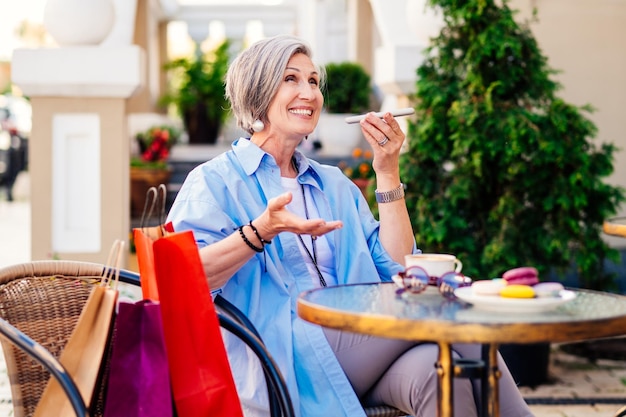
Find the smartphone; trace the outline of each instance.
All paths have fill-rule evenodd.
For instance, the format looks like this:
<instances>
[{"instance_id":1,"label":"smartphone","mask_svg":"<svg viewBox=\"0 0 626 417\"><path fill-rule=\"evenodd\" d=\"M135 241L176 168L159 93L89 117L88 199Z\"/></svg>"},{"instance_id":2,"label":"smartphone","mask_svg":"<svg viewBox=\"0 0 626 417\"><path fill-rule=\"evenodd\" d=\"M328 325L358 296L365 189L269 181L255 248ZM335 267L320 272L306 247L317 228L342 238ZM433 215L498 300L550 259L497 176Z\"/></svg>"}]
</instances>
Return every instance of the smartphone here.
<instances>
[{"instance_id":1,"label":"smartphone","mask_svg":"<svg viewBox=\"0 0 626 417\"><path fill-rule=\"evenodd\" d=\"M414 108L403 108L389 111L394 117L411 115L415 113ZM345 123L351 124L358 123L365 118L366 114L361 115L352 116L345 118ZM374 114L381 119L386 112L379 112Z\"/></svg>"}]
</instances>

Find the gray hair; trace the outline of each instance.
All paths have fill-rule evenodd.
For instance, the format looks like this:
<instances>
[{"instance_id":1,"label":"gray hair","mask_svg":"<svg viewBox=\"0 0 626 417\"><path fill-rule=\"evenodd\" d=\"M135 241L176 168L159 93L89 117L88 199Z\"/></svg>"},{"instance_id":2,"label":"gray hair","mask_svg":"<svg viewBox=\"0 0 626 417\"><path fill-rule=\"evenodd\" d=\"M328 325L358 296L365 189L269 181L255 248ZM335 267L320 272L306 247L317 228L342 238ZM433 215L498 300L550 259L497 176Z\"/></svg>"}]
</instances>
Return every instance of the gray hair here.
<instances>
[{"instance_id":1,"label":"gray hair","mask_svg":"<svg viewBox=\"0 0 626 417\"><path fill-rule=\"evenodd\" d=\"M310 47L302 40L296 37L288 35L279 35L256 42L238 55L229 67L226 77L226 97L230 102L232 111L236 118L238 127L253 135L252 123L258 119L267 124L267 111L270 103L281 84L285 69L290 59L296 54L301 53L312 59L312 53ZM317 68L320 75L320 86L323 85L323 68Z\"/></svg>"}]
</instances>

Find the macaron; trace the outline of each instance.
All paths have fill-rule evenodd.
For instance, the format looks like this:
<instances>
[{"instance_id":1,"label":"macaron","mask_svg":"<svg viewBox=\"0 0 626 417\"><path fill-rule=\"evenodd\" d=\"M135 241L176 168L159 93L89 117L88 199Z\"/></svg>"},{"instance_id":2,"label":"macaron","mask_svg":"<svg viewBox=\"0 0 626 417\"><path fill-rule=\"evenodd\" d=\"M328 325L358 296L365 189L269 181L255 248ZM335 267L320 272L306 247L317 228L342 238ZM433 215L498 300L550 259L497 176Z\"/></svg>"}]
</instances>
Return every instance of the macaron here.
<instances>
[{"instance_id":1,"label":"macaron","mask_svg":"<svg viewBox=\"0 0 626 417\"><path fill-rule=\"evenodd\" d=\"M525 285L534 285L539 282L537 269L533 267L520 267L509 270L504 273L502 277L506 280L508 284Z\"/></svg>"},{"instance_id":2,"label":"macaron","mask_svg":"<svg viewBox=\"0 0 626 417\"><path fill-rule=\"evenodd\" d=\"M528 285L510 284L503 287L500 291L500 296L507 298L523 298L525 299L530 298L534 298L536 295L534 289Z\"/></svg>"},{"instance_id":3,"label":"macaron","mask_svg":"<svg viewBox=\"0 0 626 417\"><path fill-rule=\"evenodd\" d=\"M471 286L472 292L477 295L494 296L498 296L502 288L507 285L506 281L500 278L494 278L496 279L474 281Z\"/></svg>"},{"instance_id":4,"label":"macaron","mask_svg":"<svg viewBox=\"0 0 626 417\"><path fill-rule=\"evenodd\" d=\"M533 288L538 298L539 297L559 297L560 293L564 288L562 284L558 282L540 282L542 283L534 284Z\"/></svg>"}]
</instances>

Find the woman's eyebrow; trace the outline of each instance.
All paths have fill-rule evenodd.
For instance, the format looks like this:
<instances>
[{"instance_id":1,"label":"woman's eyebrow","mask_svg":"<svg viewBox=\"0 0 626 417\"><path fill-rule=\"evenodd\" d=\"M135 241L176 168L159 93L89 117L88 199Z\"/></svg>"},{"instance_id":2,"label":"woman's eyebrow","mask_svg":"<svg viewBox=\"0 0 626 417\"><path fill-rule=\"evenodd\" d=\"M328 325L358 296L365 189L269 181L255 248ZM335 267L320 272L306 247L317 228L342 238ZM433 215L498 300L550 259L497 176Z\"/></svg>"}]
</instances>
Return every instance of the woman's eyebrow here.
<instances>
[{"instance_id":1,"label":"woman's eyebrow","mask_svg":"<svg viewBox=\"0 0 626 417\"><path fill-rule=\"evenodd\" d=\"M287 67L284 69L288 70L292 70L297 72L301 72L301 70L297 68L293 67ZM318 75L318 73L317 71L313 71L309 74L312 75Z\"/></svg>"}]
</instances>

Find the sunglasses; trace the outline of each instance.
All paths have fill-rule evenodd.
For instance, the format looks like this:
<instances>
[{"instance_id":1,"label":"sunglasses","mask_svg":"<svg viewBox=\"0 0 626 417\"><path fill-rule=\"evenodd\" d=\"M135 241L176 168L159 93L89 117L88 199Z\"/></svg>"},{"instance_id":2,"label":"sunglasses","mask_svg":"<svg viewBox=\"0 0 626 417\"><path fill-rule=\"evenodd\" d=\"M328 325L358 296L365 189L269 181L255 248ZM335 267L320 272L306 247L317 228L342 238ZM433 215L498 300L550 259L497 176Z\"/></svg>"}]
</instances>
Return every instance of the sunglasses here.
<instances>
[{"instance_id":1,"label":"sunglasses","mask_svg":"<svg viewBox=\"0 0 626 417\"><path fill-rule=\"evenodd\" d=\"M472 279L463 275L460 272L450 271L439 277L429 277L425 269L419 266L410 266L405 271L398 273L398 277L401 282L399 284L401 288L396 291L398 295L407 292L413 294L418 294L424 292L428 286L434 286L438 287L439 293L446 298L451 299L455 299L454 291L458 288L469 286L472 284Z\"/></svg>"}]
</instances>

